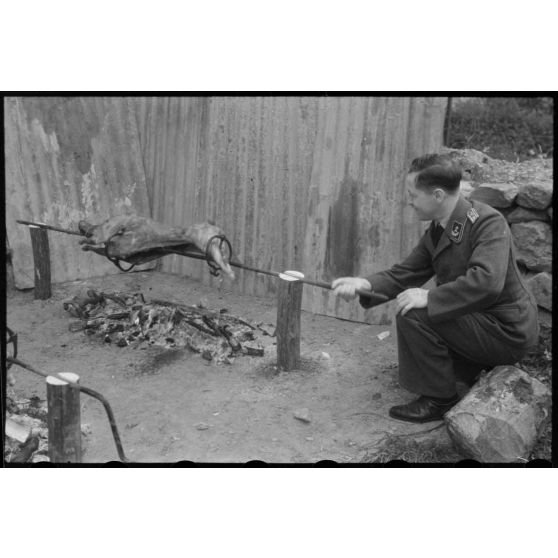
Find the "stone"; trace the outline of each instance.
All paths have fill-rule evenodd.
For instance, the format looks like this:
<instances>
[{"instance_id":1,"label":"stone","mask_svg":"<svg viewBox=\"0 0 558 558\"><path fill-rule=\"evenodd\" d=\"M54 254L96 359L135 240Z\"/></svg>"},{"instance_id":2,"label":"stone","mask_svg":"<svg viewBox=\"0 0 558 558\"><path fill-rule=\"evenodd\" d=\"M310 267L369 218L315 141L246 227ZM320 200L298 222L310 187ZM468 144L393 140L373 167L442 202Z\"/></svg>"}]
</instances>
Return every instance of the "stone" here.
<instances>
[{"instance_id":1,"label":"stone","mask_svg":"<svg viewBox=\"0 0 558 558\"><path fill-rule=\"evenodd\" d=\"M523 184L534 181L553 181L553 159L543 159L537 158L519 162L513 162L491 158L485 153L471 149L455 149L443 147L438 152L448 154L461 167L463 180L470 181L474 184L487 183L498 183L511 182L517 184Z\"/></svg>"},{"instance_id":2,"label":"stone","mask_svg":"<svg viewBox=\"0 0 558 558\"><path fill-rule=\"evenodd\" d=\"M539 430L545 422L550 420L551 393L548 387L522 370L513 366L498 366L479 380L464 398L443 417L449 434L457 450L465 456L483 463L517 463L525 461L535 444Z\"/></svg>"},{"instance_id":3,"label":"stone","mask_svg":"<svg viewBox=\"0 0 558 558\"><path fill-rule=\"evenodd\" d=\"M471 194L474 190L474 188L470 181L461 180L460 185L460 193L465 199L469 198Z\"/></svg>"},{"instance_id":4,"label":"stone","mask_svg":"<svg viewBox=\"0 0 558 558\"><path fill-rule=\"evenodd\" d=\"M542 272L527 280L527 285L531 290L537 302L537 305L549 311L552 311L552 276L546 272Z\"/></svg>"},{"instance_id":5,"label":"stone","mask_svg":"<svg viewBox=\"0 0 558 558\"><path fill-rule=\"evenodd\" d=\"M535 220L539 220L545 222L547 222L551 219L546 211L528 209L518 206L506 215L507 220L510 224L514 223L531 221Z\"/></svg>"},{"instance_id":6,"label":"stone","mask_svg":"<svg viewBox=\"0 0 558 558\"><path fill-rule=\"evenodd\" d=\"M503 215L506 220L508 220L508 216L515 210L515 207L513 205L512 207L506 208L497 208L498 211Z\"/></svg>"},{"instance_id":7,"label":"stone","mask_svg":"<svg viewBox=\"0 0 558 558\"><path fill-rule=\"evenodd\" d=\"M519 191L517 197L517 204L528 209L534 209L545 210L550 206L552 202L553 186L552 181L543 180L539 181L534 181L519 185Z\"/></svg>"},{"instance_id":8,"label":"stone","mask_svg":"<svg viewBox=\"0 0 558 558\"><path fill-rule=\"evenodd\" d=\"M540 221L532 221L528 222L515 223L511 225L511 231L516 249L517 261L533 271L544 271L551 272L552 268L552 228L548 223L544 223Z\"/></svg>"},{"instance_id":9,"label":"stone","mask_svg":"<svg viewBox=\"0 0 558 558\"><path fill-rule=\"evenodd\" d=\"M512 183L482 183L469 195L469 199L483 202L495 208L504 208L511 207L517 195L519 190L518 186Z\"/></svg>"},{"instance_id":10,"label":"stone","mask_svg":"<svg viewBox=\"0 0 558 558\"><path fill-rule=\"evenodd\" d=\"M483 178L487 173L486 169L492 166L493 160L487 155L480 151L472 149L455 149L443 147L440 151L440 153L449 154L452 159L457 163L461 170L464 180L469 181L477 181Z\"/></svg>"},{"instance_id":11,"label":"stone","mask_svg":"<svg viewBox=\"0 0 558 558\"><path fill-rule=\"evenodd\" d=\"M552 328L552 312L546 310L542 308L538 308L538 317L539 325L543 328Z\"/></svg>"},{"instance_id":12,"label":"stone","mask_svg":"<svg viewBox=\"0 0 558 558\"><path fill-rule=\"evenodd\" d=\"M309 423L311 422L310 413L308 409L307 408L303 408L295 411L294 410L293 417L303 422Z\"/></svg>"}]
</instances>

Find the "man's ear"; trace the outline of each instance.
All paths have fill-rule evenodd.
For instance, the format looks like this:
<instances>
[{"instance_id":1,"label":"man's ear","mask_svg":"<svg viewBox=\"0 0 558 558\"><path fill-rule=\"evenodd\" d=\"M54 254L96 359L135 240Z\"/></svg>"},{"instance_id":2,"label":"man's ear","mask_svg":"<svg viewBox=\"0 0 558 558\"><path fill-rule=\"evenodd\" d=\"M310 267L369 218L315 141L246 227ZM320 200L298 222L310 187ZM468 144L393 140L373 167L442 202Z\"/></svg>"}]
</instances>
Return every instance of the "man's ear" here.
<instances>
[{"instance_id":1,"label":"man's ear","mask_svg":"<svg viewBox=\"0 0 558 558\"><path fill-rule=\"evenodd\" d=\"M433 191L433 194L435 198L438 202L440 202L444 200L446 196L446 192L442 189L440 188L438 188Z\"/></svg>"}]
</instances>

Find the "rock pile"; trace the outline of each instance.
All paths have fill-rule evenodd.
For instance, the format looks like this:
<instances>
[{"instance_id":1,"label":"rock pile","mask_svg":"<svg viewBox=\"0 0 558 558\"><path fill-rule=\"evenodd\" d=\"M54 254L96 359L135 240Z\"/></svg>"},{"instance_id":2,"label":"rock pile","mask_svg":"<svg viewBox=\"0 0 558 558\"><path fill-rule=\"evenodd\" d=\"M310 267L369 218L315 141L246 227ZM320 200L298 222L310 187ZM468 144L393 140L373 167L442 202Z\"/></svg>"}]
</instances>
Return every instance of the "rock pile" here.
<instances>
[{"instance_id":1,"label":"rock pile","mask_svg":"<svg viewBox=\"0 0 558 558\"><path fill-rule=\"evenodd\" d=\"M479 151L468 149L459 150L446 148L444 152L450 154L459 164L463 173L462 194L469 199L481 201L499 210L506 218L510 226L516 250L517 263L537 301L541 323L546 327L551 327L552 297L552 218L553 176L552 159L538 159L516 163L493 159Z\"/></svg>"},{"instance_id":2,"label":"rock pile","mask_svg":"<svg viewBox=\"0 0 558 558\"><path fill-rule=\"evenodd\" d=\"M4 459L6 463L19 463L49 461L48 452L47 409L46 401L42 401L36 396L29 399L16 399L9 394L6 398L6 435L4 447Z\"/></svg>"},{"instance_id":3,"label":"rock pile","mask_svg":"<svg viewBox=\"0 0 558 558\"><path fill-rule=\"evenodd\" d=\"M443 149L459 163L463 174L461 192L466 198L484 202L500 211L508 221L515 247L518 266L537 302L541 333L537 346L521 364L526 370L510 366L499 366L488 372L444 418L452 441L461 453L483 462L526 462L539 436L543 438L550 429L551 403L551 389L545 366L539 364L551 362L552 312L552 205L553 190L552 160L540 159L515 163L493 159L476 150ZM533 369L530 364L540 363ZM538 373L542 382L534 377Z\"/></svg>"}]
</instances>

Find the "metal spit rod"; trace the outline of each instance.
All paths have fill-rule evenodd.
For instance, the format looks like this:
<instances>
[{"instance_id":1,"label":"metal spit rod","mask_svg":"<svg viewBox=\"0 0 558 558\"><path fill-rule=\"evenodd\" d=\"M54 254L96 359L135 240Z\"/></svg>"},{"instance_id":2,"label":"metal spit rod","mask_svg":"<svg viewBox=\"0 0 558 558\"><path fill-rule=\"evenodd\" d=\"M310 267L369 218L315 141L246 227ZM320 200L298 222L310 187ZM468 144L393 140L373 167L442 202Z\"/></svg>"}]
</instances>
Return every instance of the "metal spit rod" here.
<instances>
[{"instance_id":1,"label":"metal spit rod","mask_svg":"<svg viewBox=\"0 0 558 558\"><path fill-rule=\"evenodd\" d=\"M42 223L33 222L22 220L16 220L16 222L22 224L30 226L35 227L51 230L68 234L71 234L81 236L85 236L81 232L73 230L60 228Z\"/></svg>"},{"instance_id":2,"label":"metal spit rod","mask_svg":"<svg viewBox=\"0 0 558 558\"><path fill-rule=\"evenodd\" d=\"M250 271L275 277L280 277L287 274L281 273L269 270L265 270L244 264L240 262L231 260L229 265ZM80 236L84 236L82 233L72 230L60 228L45 224L21 220L17 220L18 223L30 226L34 226L68 234L72 234ZM356 290L357 294L367 297L378 303L388 302L388 297L380 293L376 293L372 291L364 290ZM313 286L329 290L333 289L330 283L305 279L297 279L303 283ZM206 255L201 252L195 252L188 250L180 251L180 254L190 258L206 260ZM178 253L177 251L172 253Z\"/></svg>"},{"instance_id":3,"label":"metal spit rod","mask_svg":"<svg viewBox=\"0 0 558 558\"><path fill-rule=\"evenodd\" d=\"M286 272L280 273L275 271L259 269L242 263L231 260L229 263L232 266L262 274L268 275L281 278L290 273ZM376 300L379 302L385 302L389 300L387 296L380 293L375 293L375 292L362 289L357 289L357 294ZM325 289L332 290L331 283L310 280L308 279L296 279L303 283ZM181 255L197 259L206 259L205 255L189 252L181 252Z\"/></svg>"}]
</instances>

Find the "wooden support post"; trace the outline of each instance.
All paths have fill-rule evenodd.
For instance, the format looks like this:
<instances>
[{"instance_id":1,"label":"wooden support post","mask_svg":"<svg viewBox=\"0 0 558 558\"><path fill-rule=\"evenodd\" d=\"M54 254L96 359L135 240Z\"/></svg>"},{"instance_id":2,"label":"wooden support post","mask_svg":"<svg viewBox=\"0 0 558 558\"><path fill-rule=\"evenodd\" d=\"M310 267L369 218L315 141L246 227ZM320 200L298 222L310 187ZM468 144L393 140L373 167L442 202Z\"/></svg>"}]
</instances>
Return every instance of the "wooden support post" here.
<instances>
[{"instance_id":1,"label":"wooden support post","mask_svg":"<svg viewBox=\"0 0 558 558\"><path fill-rule=\"evenodd\" d=\"M296 272L289 272L290 276L280 275L278 294L277 327L276 326L277 342L277 367L281 370L293 370L299 367L300 361L300 324L303 283L296 278L304 279L304 274Z\"/></svg>"},{"instance_id":2,"label":"wooden support post","mask_svg":"<svg viewBox=\"0 0 558 558\"><path fill-rule=\"evenodd\" d=\"M56 463L81 463L81 429L80 406L80 390L57 378L50 376L46 379L47 387L48 421L48 433L49 455L50 461ZM75 382L79 381L79 375L71 373L60 373L59 375Z\"/></svg>"},{"instance_id":3,"label":"wooden support post","mask_svg":"<svg viewBox=\"0 0 558 558\"><path fill-rule=\"evenodd\" d=\"M48 231L39 227L31 226L29 227L31 238L34 262L34 283L35 281L34 296L35 299L47 299L51 297L51 281L50 258L48 235Z\"/></svg>"}]
</instances>

